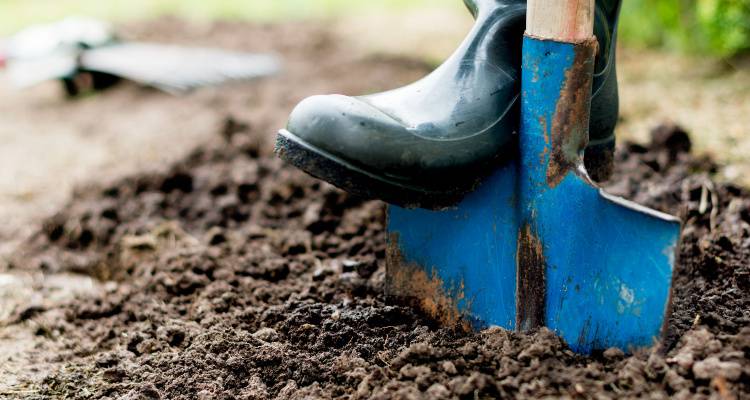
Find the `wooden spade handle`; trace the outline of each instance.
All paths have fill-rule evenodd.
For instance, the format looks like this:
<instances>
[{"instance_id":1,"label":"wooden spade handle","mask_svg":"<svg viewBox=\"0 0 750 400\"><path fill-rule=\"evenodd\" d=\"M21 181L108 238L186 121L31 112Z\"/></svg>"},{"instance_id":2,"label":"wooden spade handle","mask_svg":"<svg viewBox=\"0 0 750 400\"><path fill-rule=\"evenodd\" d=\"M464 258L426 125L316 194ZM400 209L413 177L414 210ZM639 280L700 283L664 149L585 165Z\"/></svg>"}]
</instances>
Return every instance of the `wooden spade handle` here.
<instances>
[{"instance_id":1,"label":"wooden spade handle","mask_svg":"<svg viewBox=\"0 0 750 400\"><path fill-rule=\"evenodd\" d=\"M593 36L594 22L595 0L528 0L527 7L527 34L539 38L571 43L578 43L589 39Z\"/></svg>"}]
</instances>

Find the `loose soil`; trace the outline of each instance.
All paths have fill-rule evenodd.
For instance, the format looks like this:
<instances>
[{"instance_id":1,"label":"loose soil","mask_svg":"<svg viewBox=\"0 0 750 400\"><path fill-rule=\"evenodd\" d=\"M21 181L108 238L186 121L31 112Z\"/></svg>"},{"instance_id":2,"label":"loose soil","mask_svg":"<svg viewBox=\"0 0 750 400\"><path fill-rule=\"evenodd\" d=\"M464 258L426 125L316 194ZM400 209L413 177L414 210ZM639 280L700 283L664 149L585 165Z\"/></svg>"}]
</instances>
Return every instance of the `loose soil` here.
<instances>
[{"instance_id":1,"label":"loose soil","mask_svg":"<svg viewBox=\"0 0 750 400\"><path fill-rule=\"evenodd\" d=\"M325 93L326 82L335 82L345 90L361 90L364 75L375 89L425 72L425 65L402 59L360 59L326 41L324 30L309 28L304 36L289 28L245 27L248 33L266 32L264 38L277 40L279 48L299 58L303 53L328 67L314 77L300 73L274 82L273 103L249 119L228 118L214 139L175 164L110 182L80 188L65 208L51 218L15 253L7 272L75 273L106 282L99 293L83 293L72 300L16 309L5 325L35 327L36 334L55 347L41 357L58 366L43 379L27 383L15 396L26 398L232 399L373 398L439 399L444 398L549 397L750 398L750 191L711 179L718 169L710 159L692 156L689 136L675 125L656 128L651 145L623 144L609 191L662 211L680 215L685 222L668 336L654 347L628 356L614 348L590 357L576 355L549 330L525 334L495 329L470 334L437 325L422 315L383 296L385 243L383 203L354 198L279 162L269 151L274 127L306 84Z\"/></svg>"}]
</instances>

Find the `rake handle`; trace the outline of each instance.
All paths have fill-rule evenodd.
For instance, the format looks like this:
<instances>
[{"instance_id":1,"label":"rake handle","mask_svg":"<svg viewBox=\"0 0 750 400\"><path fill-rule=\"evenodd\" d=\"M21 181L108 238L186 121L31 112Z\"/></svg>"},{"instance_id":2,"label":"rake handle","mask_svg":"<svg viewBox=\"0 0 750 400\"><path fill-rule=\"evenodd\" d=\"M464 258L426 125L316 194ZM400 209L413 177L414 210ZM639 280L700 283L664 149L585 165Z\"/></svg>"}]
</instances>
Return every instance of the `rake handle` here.
<instances>
[{"instance_id":1,"label":"rake handle","mask_svg":"<svg viewBox=\"0 0 750 400\"><path fill-rule=\"evenodd\" d=\"M578 43L593 37L594 23L595 0L528 0L527 7L527 34L534 37L570 43Z\"/></svg>"}]
</instances>

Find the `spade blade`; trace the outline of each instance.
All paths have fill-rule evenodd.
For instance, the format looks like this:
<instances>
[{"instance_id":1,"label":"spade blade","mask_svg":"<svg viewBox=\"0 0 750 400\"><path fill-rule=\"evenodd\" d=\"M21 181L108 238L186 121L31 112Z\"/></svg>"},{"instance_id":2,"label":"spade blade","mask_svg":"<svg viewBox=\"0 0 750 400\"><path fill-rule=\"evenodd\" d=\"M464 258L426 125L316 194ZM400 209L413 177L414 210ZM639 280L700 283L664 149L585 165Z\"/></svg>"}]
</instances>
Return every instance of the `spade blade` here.
<instances>
[{"instance_id":1,"label":"spade blade","mask_svg":"<svg viewBox=\"0 0 750 400\"><path fill-rule=\"evenodd\" d=\"M521 121L517 155L453 209L444 211L412 210L389 207L387 288L390 294L407 298L443 324L480 328L493 325L525 331L547 326L566 340L573 350L584 353L616 347L626 350L653 345L663 332L671 302L671 285L681 227L678 219L604 193L588 178L580 155L587 142L594 53L597 45L593 38L573 44L525 36L524 44Z\"/></svg>"}]
</instances>

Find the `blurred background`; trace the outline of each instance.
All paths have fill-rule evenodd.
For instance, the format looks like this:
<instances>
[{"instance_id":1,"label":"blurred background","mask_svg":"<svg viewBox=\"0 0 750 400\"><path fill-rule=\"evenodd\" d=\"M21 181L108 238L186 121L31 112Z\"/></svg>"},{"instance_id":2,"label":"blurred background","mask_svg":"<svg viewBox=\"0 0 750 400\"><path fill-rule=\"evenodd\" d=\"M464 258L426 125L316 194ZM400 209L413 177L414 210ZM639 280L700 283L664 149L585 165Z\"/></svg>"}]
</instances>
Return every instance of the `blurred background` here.
<instances>
[{"instance_id":1,"label":"blurred background","mask_svg":"<svg viewBox=\"0 0 750 400\"><path fill-rule=\"evenodd\" d=\"M54 22L69 16L86 16L112 22L118 34L127 39L205 46L279 54L285 70L278 78L252 83L205 89L183 96L171 96L126 85L71 101L64 96L59 85L51 82L20 91L0 79L0 217L17 227L60 206L76 185L95 179L111 178L176 160L232 121L238 126L248 125L272 138L295 103L305 96L318 93L339 92L353 95L400 86L424 75L453 51L473 23L461 0L1 0L0 5L0 39L34 24ZM619 66L622 112L618 133L620 140L647 141L652 128L667 121L678 124L691 134L696 151L711 154L723 165L719 178L750 184L750 75L750 0L625 0L620 29ZM9 237L14 231L6 228L0 239Z\"/></svg>"},{"instance_id":2,"label":"blurred background","mask_svg":"<svg viewBox=\"0 0 750 400\"><path fill-rule=\"evenodd\" d=\"M151 18L168 15L186 18L196 21L211 21L216 19L270 21L282 19L327 18L373 13L396 13L435 8L457 11L463 7L458 0L277 0L215 0L210 2L198 0L137 0L125 1L69 0L4 0L0 5L0 34L10 34L31 24L55 21L71 14L81 14L113 21ZM621 30L623 40L627 45L642 48L661 48L697 53L706 52L714 56L731 57L750 50L750 3L746 0L629 0L624 2Z\"/></svg>"}]
</instances>

